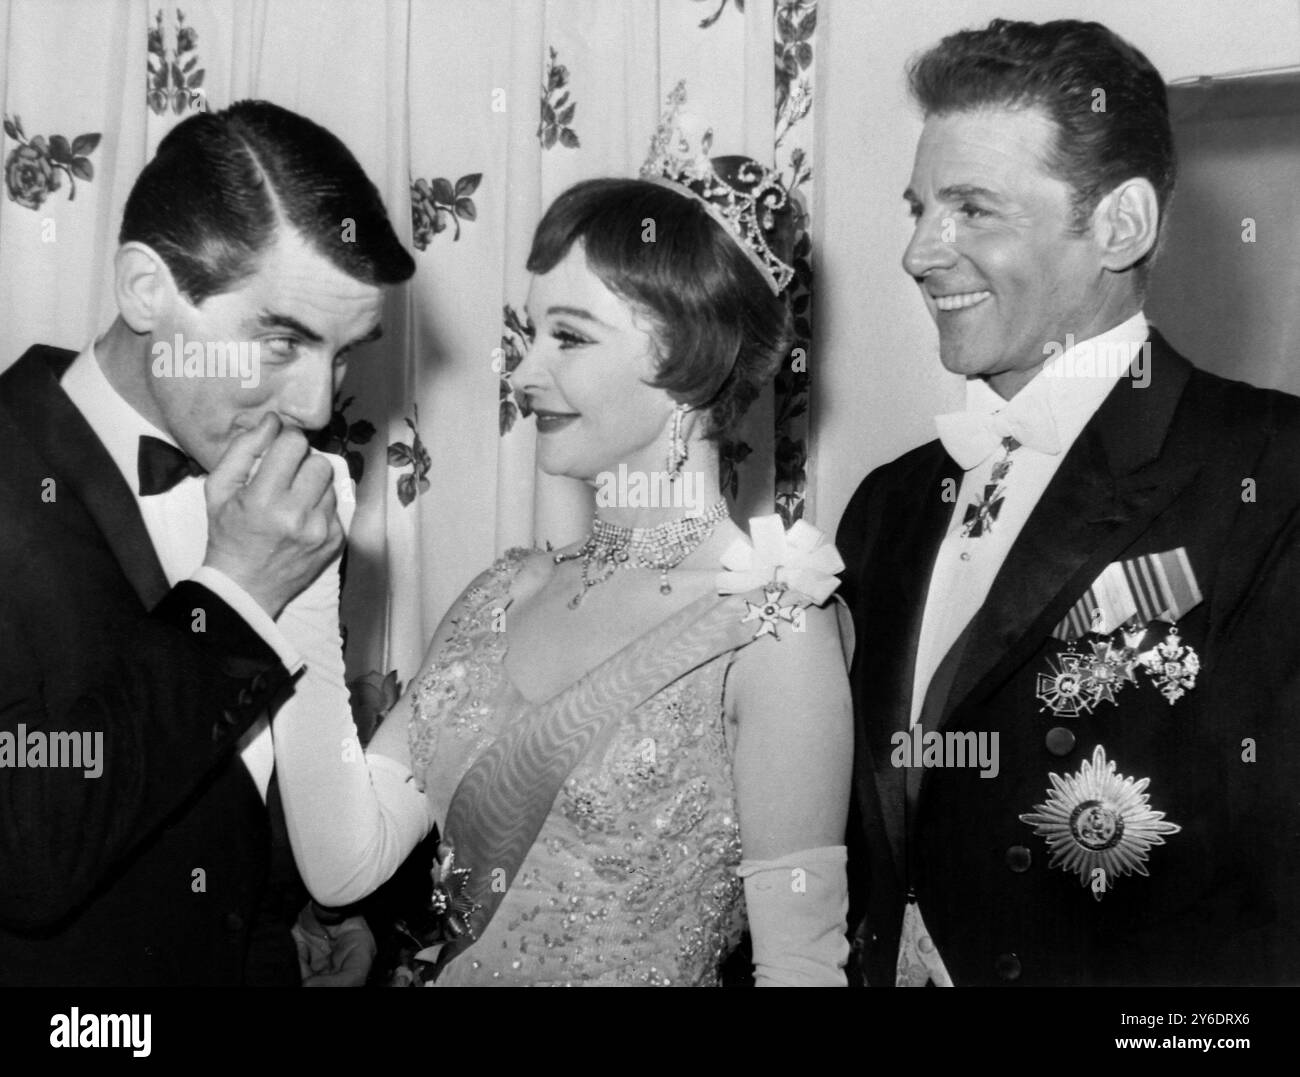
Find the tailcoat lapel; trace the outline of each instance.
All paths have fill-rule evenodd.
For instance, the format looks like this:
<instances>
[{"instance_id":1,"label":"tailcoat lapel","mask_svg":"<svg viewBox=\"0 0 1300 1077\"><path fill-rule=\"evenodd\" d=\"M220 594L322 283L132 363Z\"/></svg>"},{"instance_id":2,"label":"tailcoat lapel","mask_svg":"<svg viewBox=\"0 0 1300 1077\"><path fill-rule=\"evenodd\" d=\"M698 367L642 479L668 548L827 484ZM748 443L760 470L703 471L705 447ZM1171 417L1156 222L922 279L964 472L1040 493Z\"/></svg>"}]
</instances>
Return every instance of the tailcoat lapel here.
<instances>
[{"instance_id":1,"label":"tailcoat lapel","mask_svg":"<svg viewBox=\"0 0 1300 1077\"><path fill-rule=\"evenodd\" d=\"M66 350L41 347L30 349L0 380L0 401L10 412L15 423L27 434L36 450L50 464L57 491L69 487L94 520L146 609L151 609L168 592L168 584L130 487L85 419L57 383L76 354Z\"/></svg>"},{"instance_id":2,"label":"tailcoat lapel","mask_svg":"<svg viewBox=\"0 0 1300 1077\"><path fill-rule=\"evenodd\" d=\"M911 471L899 477L885 499L884 514L888 522L882 534L882 572L868 616L876 623L890 627L888 632L875 634L876 654L860 657L867 662L868 686L863 713L872 716L865 732L881 817L900 879L905 869L905 770L890 765L894 733L909 729L913 681L921 626L932 567L954 511L955 499L943 498L945 480L952 480L953 491L960 485L961 468L935 442L933 454L923 457Z\"/></svg>"}]
</instances>

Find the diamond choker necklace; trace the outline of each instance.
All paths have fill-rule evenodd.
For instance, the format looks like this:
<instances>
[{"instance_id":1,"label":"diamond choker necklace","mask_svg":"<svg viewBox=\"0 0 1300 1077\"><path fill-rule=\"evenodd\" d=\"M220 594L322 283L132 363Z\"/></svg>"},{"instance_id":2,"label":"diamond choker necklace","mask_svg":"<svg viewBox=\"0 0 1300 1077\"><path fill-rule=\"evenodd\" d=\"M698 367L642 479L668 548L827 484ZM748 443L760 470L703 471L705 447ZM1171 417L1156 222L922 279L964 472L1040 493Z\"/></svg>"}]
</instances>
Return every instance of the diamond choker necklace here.
<instances>
[{"instance_id":1,"label":"diamond choker necklace","mask_svg":"<svg viewBox=\"0 0 1300 1077\"><path fill-rule=\"evenodd\" d=\"M660 575L660 593L666 595L673 592L667 574L708 539L718 523L728 515L727 505L725 499L718 501L700 516L687 516L649 528L634 528L614 525L595 516L591 533L581 547L572 553L554 555L555 565L582 558L582 590L568 602L568 608L577 609L589 589L610 578L619 569L643 568L658 571Z\"/></svg>"}]
</instances>

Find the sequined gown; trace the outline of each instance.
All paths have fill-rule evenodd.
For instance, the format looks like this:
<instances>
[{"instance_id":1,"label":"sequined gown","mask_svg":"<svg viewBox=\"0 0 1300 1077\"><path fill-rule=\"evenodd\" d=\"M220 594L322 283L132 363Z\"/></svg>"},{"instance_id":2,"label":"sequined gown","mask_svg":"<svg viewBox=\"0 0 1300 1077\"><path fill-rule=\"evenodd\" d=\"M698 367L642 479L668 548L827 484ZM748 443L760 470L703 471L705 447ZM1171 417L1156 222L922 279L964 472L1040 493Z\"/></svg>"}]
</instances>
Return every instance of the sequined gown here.
<instances>
[{"instance_id":1,"label":"sequined gown","mask_svg":"<svg viewBox=\"0 0 1300 1077\"><path fill-rule=\"evenodd\" d=\"M567 779L512 886L481 938L444 968L437 985L716 985L720 963L736 946L745 927L743 887L735 873L741 854L729 739L723 707L724 679L734 652L712 660L674 682L608 728ZM508 637L501 629L510 586L528 551L512 550L476 581L463 598L452 631L418 689L409 731L413 771L441 820L460 777L525 704L503 670Z\"/></svg>"}]
</instances>

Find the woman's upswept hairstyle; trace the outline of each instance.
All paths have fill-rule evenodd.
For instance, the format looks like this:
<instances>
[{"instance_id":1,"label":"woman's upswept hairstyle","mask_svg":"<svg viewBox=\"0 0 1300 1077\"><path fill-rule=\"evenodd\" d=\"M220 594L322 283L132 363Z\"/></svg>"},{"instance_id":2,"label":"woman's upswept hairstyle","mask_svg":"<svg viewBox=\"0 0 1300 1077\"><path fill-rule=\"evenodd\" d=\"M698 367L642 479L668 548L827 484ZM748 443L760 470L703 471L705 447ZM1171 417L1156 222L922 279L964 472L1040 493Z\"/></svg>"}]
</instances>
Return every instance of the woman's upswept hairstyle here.
<instances>
[{"instance_id":1,"label":"woman's upswept hairstyle","mask_svg":"<svg viewBox=\"0 0 1300 1077\"><path fill-rule=\"evenodd\" d=\"M165 262L185 297L196 306L211 296L232 290L257 271L260 254L273 243L281 219L304 236L320 254L351 277L371 285L399 284L414 275L414 261L395 235L378 192L350 151L336 136L304 117L265 101L242 101L221 112L195 114L169 131L133 186L126 204L118 242L138 241L151 247Z\"/></svg>"},{"instance_id":2,"label":"woman's upswept hairstyle","mask_svg":"<svg viewBox=\"0 0 1300 1077\"><path fill-rule=\"evenodd\" d=\"M657 385L678 401L707 414L706 436L719 441L734 433L746 410L787 356L793 337L788 302L776 295L730 234L694 199L665 186L640 179L603 178L581 182L568 189L550 206L536 229L526 268L533 273L548 273L579 242L590 268L608 288L643 313L651 323L659 345Z\"/></svg>"}]
</instances>

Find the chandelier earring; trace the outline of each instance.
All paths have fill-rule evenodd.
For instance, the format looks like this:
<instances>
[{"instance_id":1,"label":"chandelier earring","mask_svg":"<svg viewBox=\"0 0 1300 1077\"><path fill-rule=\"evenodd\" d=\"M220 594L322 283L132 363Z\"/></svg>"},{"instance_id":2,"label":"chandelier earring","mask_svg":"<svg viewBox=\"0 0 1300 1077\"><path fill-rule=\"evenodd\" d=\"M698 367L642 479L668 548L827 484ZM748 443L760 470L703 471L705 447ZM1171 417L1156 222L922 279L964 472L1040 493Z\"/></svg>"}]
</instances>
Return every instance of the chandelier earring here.
<instances>
[{"instance_id":1,"label":"chandelier earring","mask_svg":"<svg viewBox=\"0 0 1300 1077\"><path fill-rule=\"evenodd\" d=\"M667 455L667 473L670 482L675 482L679 477L688 457L688 447L682 431L684 418L689 410L686 404L678 402L674 408Z\"/></svg>"}]
</instances>

